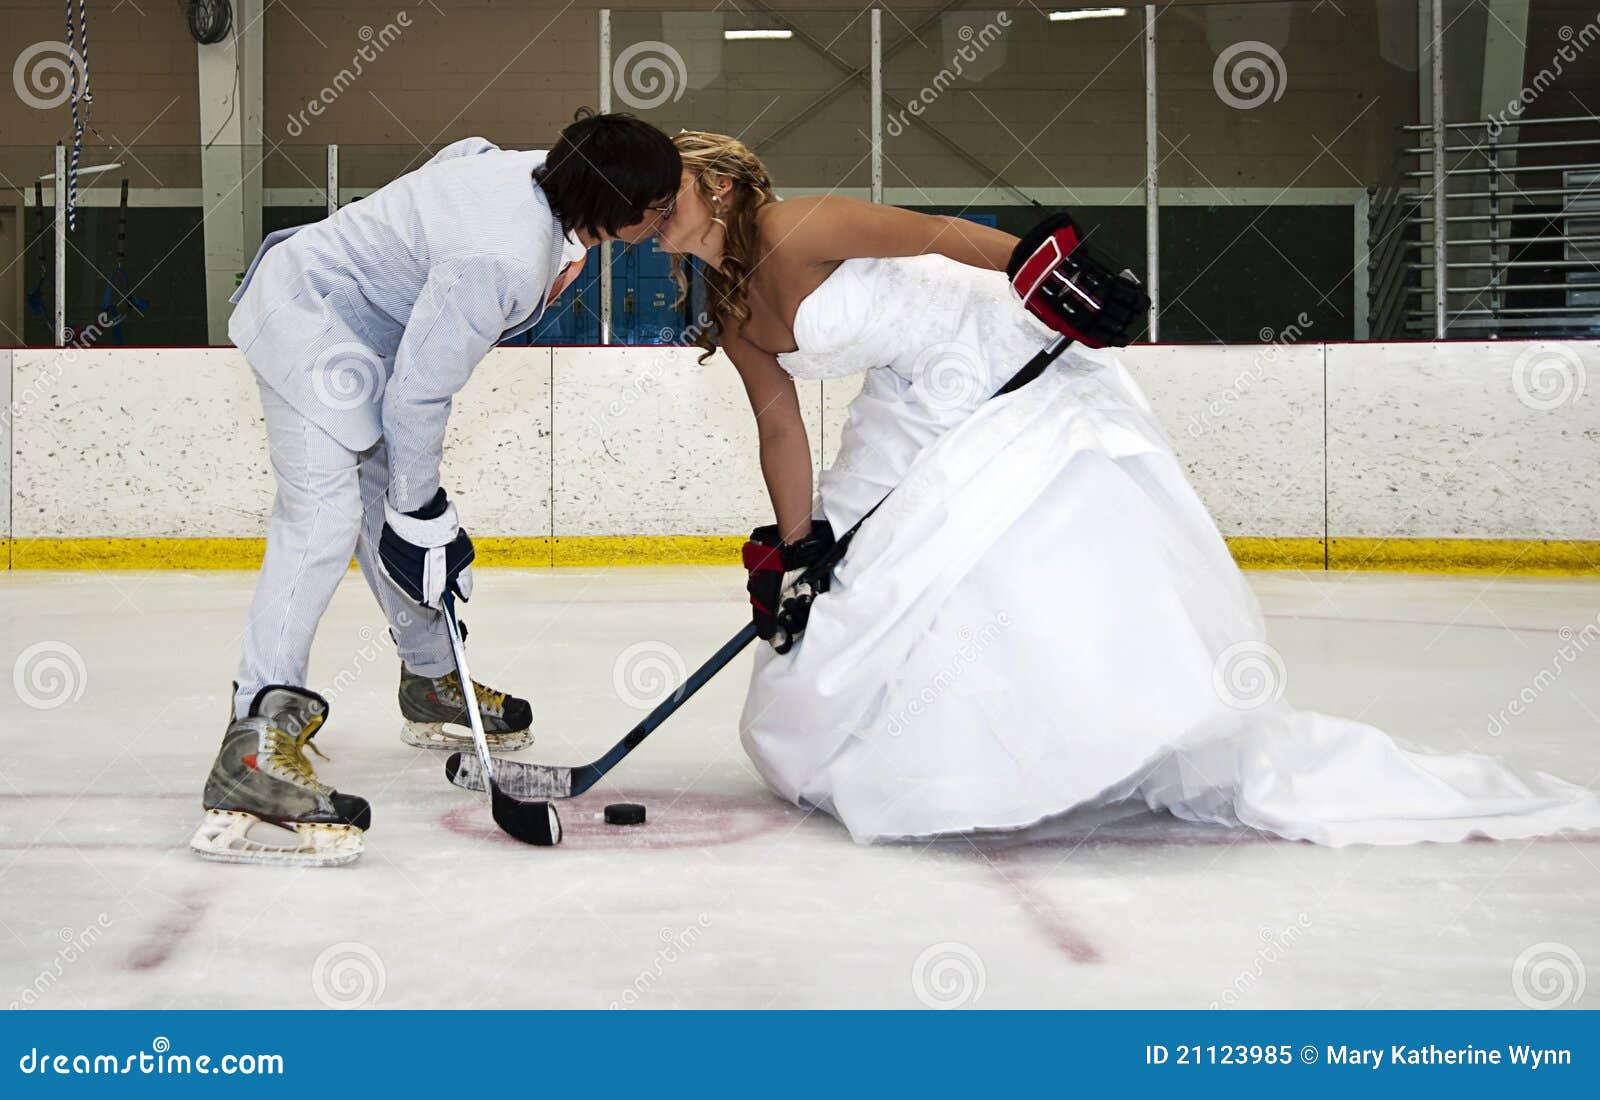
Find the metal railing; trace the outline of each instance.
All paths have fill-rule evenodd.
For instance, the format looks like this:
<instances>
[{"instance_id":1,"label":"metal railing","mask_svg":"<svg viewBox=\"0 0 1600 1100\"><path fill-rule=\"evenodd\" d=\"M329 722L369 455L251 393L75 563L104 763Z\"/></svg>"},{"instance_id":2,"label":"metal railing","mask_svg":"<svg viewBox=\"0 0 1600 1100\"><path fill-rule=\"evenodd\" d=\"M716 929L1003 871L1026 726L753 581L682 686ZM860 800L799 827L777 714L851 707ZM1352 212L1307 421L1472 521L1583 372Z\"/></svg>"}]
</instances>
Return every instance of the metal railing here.
<instances>
[{"instance_id":1,"label":"metal railing","mask_svg":"<svg viewBox=\"0 0 1600 1100\"><path fill-rule=\"evenodd\" d=\"M1369 313L1373 339L1412 337L1600 336L1600 115L1522 120L1511 125L1489 121L1446 124L1447 140L1403 148L1382 184L1369 191ZM1402 127L1407 133L1433 133L1429 124ZM1436 148L1442 148L1443 178L1435 172Z\"/></svg>"}]
</instances>

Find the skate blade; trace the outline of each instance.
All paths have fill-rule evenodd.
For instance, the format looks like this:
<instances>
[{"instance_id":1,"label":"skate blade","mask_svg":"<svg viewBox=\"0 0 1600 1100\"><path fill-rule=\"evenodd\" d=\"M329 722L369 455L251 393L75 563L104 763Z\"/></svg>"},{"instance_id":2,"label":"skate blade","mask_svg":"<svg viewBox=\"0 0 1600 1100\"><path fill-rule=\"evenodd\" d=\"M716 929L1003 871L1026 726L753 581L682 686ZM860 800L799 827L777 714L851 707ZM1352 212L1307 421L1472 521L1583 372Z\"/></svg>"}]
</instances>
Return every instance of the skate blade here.
<instances>
[{"instance_id":1,"label":"skate blade","mask_svg":"<svg viewBox=\"0 0 1600 1100\"><path fill-rule=\"evenodd\" d=\"M362 853L364 842L363 831L351 825L324 823L297 823L292 826L278 826L245 812L210 809L190 840L189 847L203 858L218 862L270 864L282 866L334 866L352 862Z\"/></svg>"},{"instance_id":2,"label":"skate blade","mask_svg":"<svg viewBox=\"0 0 1600 1100\"><path fill-rule=\"evenodd\" d=\"M445 723L407 720L402 727L401 738L405 744L416 747L441 751L472 751L475 743L469 733L456 733L446 728ZM486 731L486 740L491 752L512 752L528 746L534 741L531 730L496 732Z\"/></svg>"}]
</instances>

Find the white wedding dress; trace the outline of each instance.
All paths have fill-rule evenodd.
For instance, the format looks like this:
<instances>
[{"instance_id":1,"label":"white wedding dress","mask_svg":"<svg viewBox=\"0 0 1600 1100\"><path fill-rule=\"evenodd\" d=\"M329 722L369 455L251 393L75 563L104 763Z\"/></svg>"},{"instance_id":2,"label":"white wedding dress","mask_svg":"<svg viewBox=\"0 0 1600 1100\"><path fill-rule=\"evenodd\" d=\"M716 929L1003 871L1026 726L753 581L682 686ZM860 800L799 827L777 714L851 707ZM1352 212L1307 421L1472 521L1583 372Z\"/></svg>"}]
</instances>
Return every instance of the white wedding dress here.
<instances>
[{"instance_id":1,"label":"white wedding dress","mask_svg":"<svg viewBox=\"0 0 1600 1100\"><path fill-rule=\"evenodd\" d=\"M851 405L837 461L820 479L821 512L843 533L890 489L895 493L862 527L798 645L786 656L760 646L740 730L745 748L769 785L785 799L832 813L859 842L1025 826L1079 808L1138 807L1330 845L1509 838L1600 826L1600 795L1547 775L1520 773L1486 756L1409 752L1372 725L1293 709L1280 698L1283 677L1256 600L1184 473L1145 397L1112 353L1072 348L1035 382L999 399L987 399L1053 335L1022 309L1002 275L931 257L846 261L801 305L794 324L798 350L778 358L796 380L866 373L864 389Z\"/></svg>"}]
</instances>

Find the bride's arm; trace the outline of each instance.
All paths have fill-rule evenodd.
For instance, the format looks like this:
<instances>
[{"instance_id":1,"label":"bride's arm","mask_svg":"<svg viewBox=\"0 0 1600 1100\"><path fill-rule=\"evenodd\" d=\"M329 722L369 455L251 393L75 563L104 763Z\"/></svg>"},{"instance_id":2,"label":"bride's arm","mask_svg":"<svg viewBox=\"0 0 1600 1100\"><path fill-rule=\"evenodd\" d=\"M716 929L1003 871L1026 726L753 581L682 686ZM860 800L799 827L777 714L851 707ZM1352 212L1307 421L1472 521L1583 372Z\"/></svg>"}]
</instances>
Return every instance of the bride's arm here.
<instances>
[{"instance_id":1,"label":"bride's arm","mask_svg":"<svg viewBox=\"0 0 1600 1100\"><path fill-rule=\"evenodd\" d=\"M783 540L790 543L810 534L813 485L812 461L806 429L792 378L783 370L774 356L751 345L735 332L723 333L721 345L739 371L757 421L761 466Z\"/></svg>"},{"instance_id":2,"label":"bride's arm","mask_svg":"<svg viewBox=\"0 0 1600 1100\"><path fill-rule=\"evenodd\" d=\"M764 228L763 235L809 263L824 264L859 257L897 257L936 254L976 267L1003 271L1019 239L1008 233L959 218L924 214L892 206L870 203L842 196L806 196L771 205L769 217L774 223Z\"/></svg>"}]
</instances>

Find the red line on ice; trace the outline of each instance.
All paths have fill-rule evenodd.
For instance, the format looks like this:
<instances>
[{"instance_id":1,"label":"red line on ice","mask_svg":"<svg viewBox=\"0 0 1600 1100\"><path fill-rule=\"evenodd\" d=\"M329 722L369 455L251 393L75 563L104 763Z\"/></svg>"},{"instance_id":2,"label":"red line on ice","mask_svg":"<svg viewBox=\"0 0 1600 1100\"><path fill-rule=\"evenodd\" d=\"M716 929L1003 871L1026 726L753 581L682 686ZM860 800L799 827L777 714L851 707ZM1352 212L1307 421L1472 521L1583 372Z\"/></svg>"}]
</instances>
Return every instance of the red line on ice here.
<instances>
[{"instance_id":1,"label":"red line on ice","mask_svg":"<svg viewBox=\"0 0 1600 1100\"><path fill-rule=\"evenodd\" d=\"M178 947L200 924L208 907L207 895L199 889L189 889L176 900L176 907L133 949L128 964L131 969L146 970L157 968L166 962Z\"/></svg>"},{"instance_id":2,"label":"red line on ice","mask_svg":"<svg viewBox=\"0 0 1600 1100\"><path fill-rule=\"evenodd\" d=\"M1075 963L1093 964L1105 961L1099 950L1084 933L1075 927L1059 906L1025 877L1025 871L1013 862L1009 869L1000 865L1009 862L1003 853L984 859L984 866L989 869L1004 889L1014 895L1023 911L1028 915L1050 943Z\"/></svg>"}]
</instances>

